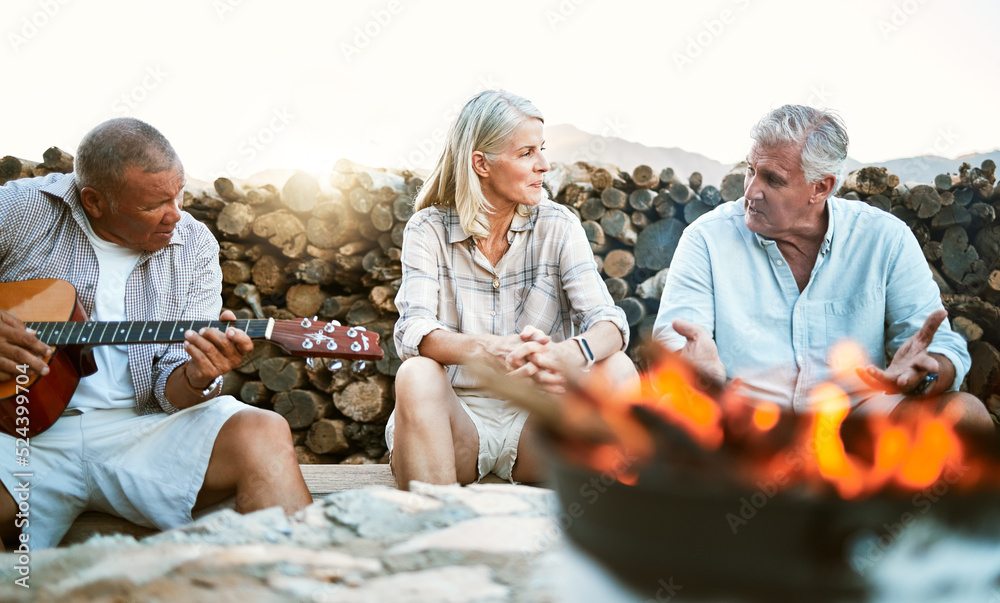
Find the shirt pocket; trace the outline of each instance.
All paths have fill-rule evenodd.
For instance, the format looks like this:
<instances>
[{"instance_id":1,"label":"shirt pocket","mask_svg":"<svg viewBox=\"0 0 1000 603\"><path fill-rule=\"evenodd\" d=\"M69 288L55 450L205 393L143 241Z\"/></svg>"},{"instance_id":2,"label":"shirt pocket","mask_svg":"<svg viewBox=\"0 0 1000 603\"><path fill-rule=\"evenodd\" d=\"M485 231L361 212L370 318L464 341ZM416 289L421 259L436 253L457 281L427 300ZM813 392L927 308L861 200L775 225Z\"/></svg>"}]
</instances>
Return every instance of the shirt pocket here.
<instances>
[{"instance_id":1,"label":"shirt pocket","mask_svg":"<svg viewBox=\"0 0 1000 603\"><path fill-rule=\"evenodd\" d=\"M826 333L827 337L826 346L828 352L834 343L845 338L850 339L862 345L870 362L880 365L885 361L885 304L884 291L880 288L862 292L846 298L825 303Z\"/></svg>"},{"instance_id":2,"label":"shirt pocket","mask_svg":"<svg viewBox=\"0 0 1000 603\"><path fill-rule=\"evenodd\" d=\"M528 325L533 326L548 334L554 334L559 324L562 290L559 280L559 274L553 271L546 270L537 272L531 284L521 288L516 292L517 302L515 313L515 322L518 332Z\"/></svg>"}]
</instances>

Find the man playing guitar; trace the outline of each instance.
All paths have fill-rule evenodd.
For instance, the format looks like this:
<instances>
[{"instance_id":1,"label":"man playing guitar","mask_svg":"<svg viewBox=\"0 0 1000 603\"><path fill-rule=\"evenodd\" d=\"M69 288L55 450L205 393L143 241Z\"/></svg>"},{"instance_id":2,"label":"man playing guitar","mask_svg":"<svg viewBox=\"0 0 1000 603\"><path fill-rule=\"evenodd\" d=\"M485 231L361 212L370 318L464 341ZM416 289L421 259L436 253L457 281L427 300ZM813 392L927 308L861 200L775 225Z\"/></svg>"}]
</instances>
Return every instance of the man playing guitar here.
<instances>
[{"instance_id":1,"label":"man playing guitar","mask_svg":"<svg viewBox=\"0 0 1000 603\"><path fill-rule=\"evenodd\" d=\"M10 551L25 543L32 551L57 545L77 515L88 508L114 514L139 524L165 529L191 521L191 512L235 496L237 511L248 512L280 504L289 514L312 502L298 466L288 424L279 414L245 405L230 396L220 396L221 376L238 365L254 345L241 329L186 331L183 344L106 345L94 349L98 372L81 380L65 411L50 429L25 441L0 433L0 535ZM221 277L217 243L207 228L180 209L185 179L183 166L169 142L156 129L136 119L121 118L102 123L84 137L78 150L74 172L13 181L0 188L0 283L52 277L72 282L90 319L104 321L235 320L231 311L221 313ZM49 374L48 348L15 314L0 310L0 382Z\"/></svg>"}]
</instances>

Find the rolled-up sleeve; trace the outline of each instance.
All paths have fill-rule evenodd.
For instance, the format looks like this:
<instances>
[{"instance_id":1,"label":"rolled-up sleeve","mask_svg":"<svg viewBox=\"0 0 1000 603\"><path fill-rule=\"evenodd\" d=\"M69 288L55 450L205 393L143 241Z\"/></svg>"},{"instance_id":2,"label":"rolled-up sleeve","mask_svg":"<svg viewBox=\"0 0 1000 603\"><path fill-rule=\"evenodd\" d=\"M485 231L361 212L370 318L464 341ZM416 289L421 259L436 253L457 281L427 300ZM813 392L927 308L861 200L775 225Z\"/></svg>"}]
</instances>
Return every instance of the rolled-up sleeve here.
<instances>
[{"instance_id":1,"label":"rolled-up sleeve","mask_svg":"<svg viewBox=\"0 0 1000 603\"><path fill-rule=\"evenodd\" d=\"M439 235L427 219L411 219L405 229L401 256L402 272L402 283L394 301L400 314L394 329L394 342L401 361L420 355L418 347L423 338L433 330L447 328L438 318L439 289L440 291L438 251L440 247Z\"/></svg>"},{"instance_id":2,"label":"rolled-up sleeve","mask_svg":"<svg viewBox=\"0 0 1000 603\"><path fill-rule=\"evenodd\" d=\"M615 325L621 333L623 343L621 349L625 349L629 343L630 333L624 310L615 304L597 270L596 263L585 232L578 220L573 219L569 227L566 239L559 256L561 278L565 293L572 309L572 320L582 334L599 322L608 321Z\"/></svg>"},{"instance_id":3,"label":"rolled-up sleeve","mask_svg":"<svg viewBox=\"0 0 1000 603\"><path fill-rule=\"evenodd\" d=\"M179 316L173 320L184 321L218 320L222 309L221 289L222 285L222 275L219 259L219 244L207 232L196 241L190 243L196 251L193 258L190 262L192 278L186 291L180 294L183 300L183 308ZM154 358L151 367L151 374L154 398L163 411L170 414L181 410L171 404L165 393L167 380L172 372L191 358L179 343L165 346L165 352L162 348Z\"/></svg>"},{"instance_id":4,"label":"rolled-up sleeve","mask_svg":"<svg viewBox=\"0 0 1000 603\"><path fill-rule=\"evenodd\" d=\"M943 308L939 289L932 276L917 240L906 230L901 236L887 274L886 311L886 346L889 353L893 356L906 340L917 333L926 319L933 311ZM965 339L950 329L949 320L944 320L938 329L927 351L945 356L953 363L956 372L955 381L948 391L958 391L971 366L971 360Z\"/></svg>"}]
</instances>

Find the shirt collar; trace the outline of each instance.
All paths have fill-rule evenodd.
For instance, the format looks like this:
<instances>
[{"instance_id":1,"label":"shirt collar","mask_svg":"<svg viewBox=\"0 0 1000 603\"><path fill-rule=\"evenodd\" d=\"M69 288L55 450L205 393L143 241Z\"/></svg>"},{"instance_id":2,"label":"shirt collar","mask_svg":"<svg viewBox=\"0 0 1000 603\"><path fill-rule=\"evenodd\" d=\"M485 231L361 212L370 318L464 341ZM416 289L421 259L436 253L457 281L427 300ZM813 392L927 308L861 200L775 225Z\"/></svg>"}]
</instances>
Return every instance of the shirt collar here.
<instances>
[{"instance_id":1,"label":"shirt collar","mask_svg":"<svg viewBox=\"0 0 1000 603\"><path fill-rule=\"evenodd\" d=\"M79 199L75 184L75 176L72 174L67 174L60 178L56 178L52 181L39 189L41 192L53 195L62 199L71 206L75 205L70 199L76 199L76 205L79 205Z\"/></svg>"},{"instance_id":2,"label":"shirt collar","mask_svg":"<svg viewBox=\"0 0 1000 603\"><path fill-rule=\"evenodd\" d=\"M836 214L840 208L840 204L842 200L831 195L827 200L828 227L822 244L820 248L820 254L825 255L828 253L834 236L834 228L836 220Z\"/></svg>"},{"instance_id":3,"label":"shirt collar","mask_svg":"<svg viewBox=\"0 0 1000 603\"><path fill-rule=\"evenodd\" d=\"M72 214L82 229L87 228L81 221L88 220L77 190L74 173L65 174L62 178L57 178L39 189L41 192L49 194L59 198L70 207ZM182 221L178 223L174 230L172 237L168 245L182 245L186 242L186 238L181 232L180 223L184 222L183 217L186 212L182 212ZM162 249L156 252L144 252L142 259L164 250Z\"/></svg>"},{"instance_id":4,"label":"shirt collar","mask_svg":"<svg viewBox=\"0 0 1000 603\"><path fill-rule=\"evenodd\" d=\"M829 251L833 238L836 212L840 207L839 203L844 200L831 196L826 200L826 210L828 214L828 227L819 251L820 254L825 256ZM753 233L760 246L765 247L774 244L774 240L764 237L757 233Z\"/></svg>"},{"instance_id":5,"label":"shirt collar","mask_svg":"<svg viewBox=\"0 0 1000 603\"><path fill-rule=\"evenodd\" d=\"M461 224L457 210L453 206L443 210L447 212L447 232L449 244L457 243L468 239L471 235L465 231ZM534 228L538 213L533 207L531 213L527 216L523 216L519 212L515 212L509 231L510 233L531 230Z\"/></svg>"}]
</instances>

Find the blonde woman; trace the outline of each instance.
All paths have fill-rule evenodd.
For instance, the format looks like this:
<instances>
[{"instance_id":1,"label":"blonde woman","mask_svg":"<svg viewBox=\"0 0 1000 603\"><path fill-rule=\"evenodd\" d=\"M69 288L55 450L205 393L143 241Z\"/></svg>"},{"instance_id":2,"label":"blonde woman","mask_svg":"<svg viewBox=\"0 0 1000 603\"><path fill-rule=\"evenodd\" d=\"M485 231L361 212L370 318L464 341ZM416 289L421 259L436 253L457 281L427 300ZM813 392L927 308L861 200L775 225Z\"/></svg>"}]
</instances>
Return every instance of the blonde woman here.
<instances>
[{"instance_id":1,"label":"blonde woman","mask_svg":"<svg viewBox=\"0 0 1000 603\"><path fill-rule=\"evenodd\" d=\"M565 208L550 201L541 183L550 166L543 155L543 118L531 102L507 92L490 90L475 96L465 105L450 130L442 156L416 198L416 213L407 223L402 250L403 282L395 301L401 315L394 332L395 345L403 361L396 377L396 408L387 425L386 438L399 488L407 489L411 479L435 484L470 483L491 472L510 481L538 481L545 476L535 441L525 423L531 423L527 412L490 396L460 364L476 356L501 359L513 374L530 376L547 390L559 392L565 383L565 372L603 363L621 383L639 379L633 364L623 351L629 340L624 313L614 304L596 268L592 252L579 220Z\"/></svg>"}]
</instances>

